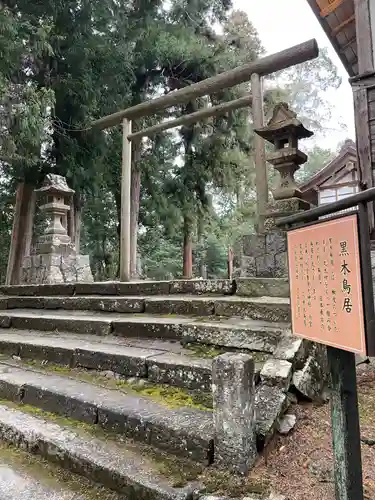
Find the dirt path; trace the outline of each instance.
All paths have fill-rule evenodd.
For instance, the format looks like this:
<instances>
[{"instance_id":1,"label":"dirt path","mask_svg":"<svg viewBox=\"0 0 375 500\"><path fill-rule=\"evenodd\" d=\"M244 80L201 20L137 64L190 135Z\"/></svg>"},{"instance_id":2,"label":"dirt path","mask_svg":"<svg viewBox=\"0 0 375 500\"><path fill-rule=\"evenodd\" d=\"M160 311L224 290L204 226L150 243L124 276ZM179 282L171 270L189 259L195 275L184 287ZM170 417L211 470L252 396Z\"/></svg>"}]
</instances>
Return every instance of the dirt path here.
<instances>
[{"instance_id":1,"label":"dirt path","mask_svg":"<svg viewBox=\"0 0 375 500\"><path fill-rule=\"evenodd\" d=\"M330 409L328 404L319 407L308 403L290 408L297 416L297 424L292 433L286 437L278 436L272 445L272 450L262 458L258 465L252 473L250 478L257 478L268 481L273 490L286 496L288 500L335 500L334 489L331 438ZM365 498L369 500L375 500L375 368L362 364L358 369L359 406L361 421L361 440L373 440L374 446L362 443L363 476L365 487Z\"/></svg>"}]
</instances>

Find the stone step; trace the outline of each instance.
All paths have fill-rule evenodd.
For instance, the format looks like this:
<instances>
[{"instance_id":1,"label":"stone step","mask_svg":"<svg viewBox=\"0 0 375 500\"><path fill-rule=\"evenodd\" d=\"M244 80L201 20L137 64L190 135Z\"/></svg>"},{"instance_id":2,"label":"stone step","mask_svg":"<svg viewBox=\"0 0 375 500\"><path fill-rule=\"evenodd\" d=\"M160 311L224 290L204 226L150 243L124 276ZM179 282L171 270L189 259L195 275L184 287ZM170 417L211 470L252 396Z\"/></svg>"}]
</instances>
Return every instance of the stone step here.
<instances>
[{"instance_id":1,"label":"stone step","mask_svg":"<svg viewBox=\"0 0 375 500\"><path fill-rule=\"evenodd\" d=\"M37 476L32 470L31 474L21 470L18 463L13 464L0 459L0 497L4 500L73 500L78 498L81 500L87 500L90 498L82 491L77 491L58 483L48 484L52 481L43 481L43 477ZM61 474L63 473L60 468L57 473Z\"/></svg>"},{"instance_id":2,"label":"stone step","mask_svg":"<svg viewBox=\"0 0 375 500\"><path fill-rule=\"evenodd\" d=\"M0 309L7 310L25 308L64 310L73 310L78 311L83 310L125 313L171 314L201 316L241 317L258 320L277 321L290 321L290 303L288 298L280 297L266 297L244 298L235 296L219 297L213 297L171 296L162 296L129 297L119 296L114 297L80 296L67 297L63 296L56 297L44 296L10 296L0 298Z\"/></svg>"},{"instance_id":3,"label":"stone step","mask_svg":"<svg viewBox=\"0 0 375 500\"><path fill-rule=\"evenodd\" d=\"M40 332L15 331L0 334L0 353L25 359L39 360L71 367L79 367L100 372L109 370L124 377L140 377L154 383L170 385L194 390L211 391L211 380L212 363L211 359L194 356L192 351L182 347L171 350L170 344L161 342L155 346L155 342L145 340L142 346L133 346L122 343L119 337L109 337L100 342L98 336L75 336L65 333L60 335L50 332L41 336ZM261 369L264 363L258 363L258 373Z\"/></svg>"},{"instance_id":4,"label":"stone step","mask_svg":"<svg viewBox=\"0 0 375 500\"><path fill-rule=\"evenodd\" d=\"M214 433L212 411L208 408L201 410L194 407L181 407L171 410L170 403L165 399L165 406L155 402L152 395L142 397L130 387L121 385L121 389L108 389L108 385L94 379L90 382L82 379L82 372L78 373L73 369L56 374L43 368L29 367L11 359L9 361L1 360L0 365L0 399L6 400L36 408L93 425L110 432L145 443L180 458L192 460L206 465L214 462ZM255 389L255 431L259 450L263 449L275 433L280 418L286 410L290 402L286 392L289 386L291 373L291 365L286 363L272 374L268 371L266 379L261 372L260 382Z\"/></svg>"},{"instance_id":5,"label":"stone step","mask_svg":"<svg viewBox=\"0 0 375 500\"><path fill-rule=\"evenodd\" d=\"M183 316L163 316L144 314L130 314L124 315L113 313L77 311L54 311L26 309L22 310L14 310L0 311L0 327L5 328L24 329L44 331L54 331L76 333L84 335L90 334L102 336L112 335L129 338L171 339L186 343L196 342L215 346L250 350L273 353L283 334L291 328L287 322L274 322L225 317L217 318L209 317L205 320Z\"/></svg>"},{"instance_id":6,"label":"stone step","mask_svg":"<svg viewBox=\"0 0 375 500\"><path fill-rule=\"evenodd\" d=\"M236 294L240 296L257 297L265 296L272 297L283 297L288 298L290 295L289 280L285 278L254 278L250 277L248 278L236 278Z\"/></svg>"},{"instance_id":7,"label":"stone step","mask_svg":"<svg viewBox=\"0 0 375 500\"><path fill-rule=\"evenodd\" d=\"M119 494L118 499L122 498L142 500L189 500L192 496L192 487L186 486L179 488L173 487L173 479L160 472L160 464L148 457L132 443L122 446L118 445L112 441L96 438L88 434L84 434L73 429L4 405L0 405L0 439L4 442L15 446L33 455L39 456L67 470L101 484ZM17 482L18 496L5 496L12 493L12 480L8 477L6 483L6 489L0 498L14 499L43 499L70 500L74 498L85 500L93 497L77 491L72 496L64 493L54 495L52 490L44 488L38 483L28 481L29 488L24 488L23 477ZM29 495L34 490L35 496Z\"/></svg>"},{"instance_id":8,"label":"stone step","mask_svg":"<svg viewBox=\"0 0 375 500\"><path fill-rule=\"evenodd\" d=\"M170 409L144 397L140 397L120 391L108 389L68 377L38 372L34 370L17 368L0 362L0 398L37 407L43 410L91 424L99 424L102 428L150 445L181 457L208 464L213 461L213 428L211 412L190 408Z\"/></svg>"},{"instance_id":9,"label":"stone step","mask_svg":"<svg viewBox=\"0 0 375 500\"><path fill-rule=\"evenodd\" d=\"M0 294L19 296L73 296L88 295L111 296L168 295L177 295L181 294L190 295L207 295L211 296L220 295L258 296L289 297L289 281L284 278L237 278L233 280L222 279L216 280L185 280L163 281L142 281L126 283L116 282L104 282L48 285L13 285L0 287Z\"/></svg>"},{"instance_id":10,"label":"stone step","mask_svg":"<svg viewBox=\"0 0 375 500\"><path fill-rule=\"evenodd\" d=\"M201 295L230 295L235 293L235 281L226 279L219 279L217 280L184 280L162 281L133 281L128 283L120 282L102 282L86 283L64 284L40 285L13 285L0 287L0 294L23 296L62 296L85 295L125 295L129 296L146 295L186 294Z\"/></svg>"}]
</instances>

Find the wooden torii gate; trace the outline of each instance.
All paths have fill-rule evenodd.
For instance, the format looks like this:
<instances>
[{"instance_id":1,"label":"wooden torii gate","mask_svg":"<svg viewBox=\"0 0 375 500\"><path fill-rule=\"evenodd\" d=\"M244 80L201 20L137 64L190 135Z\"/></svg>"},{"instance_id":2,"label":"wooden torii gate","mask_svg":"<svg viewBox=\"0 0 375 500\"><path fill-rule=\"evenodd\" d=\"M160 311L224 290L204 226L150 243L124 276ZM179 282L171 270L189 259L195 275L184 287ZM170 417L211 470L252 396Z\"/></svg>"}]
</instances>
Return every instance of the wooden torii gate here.
<instances>
[{"instance_id":1,"label":"wooden torii gate","mask_svg":"<svg viewBox=\"0 0 375 500\"><path fill-rule=\"evenodd\" d=\"M131 229L131 143L181 125L191 124L209 117L223 114L229 111L252 105L254 128L263 128L264 122L262 77L317 57L319 53L317 41L313 39L303 43L244 65L163 96L114 113L93 122L92 128L105 129L122 123L123 134L121 193L121 225L120 248L120 281L127 281L131 280L130 271L131 249L130 245ZM245 82L251 80L251 95L213 107L207 108L186 116L159 124L134 133L132 131L132 121L137 119L155 114L170 107L183 104L193 100ZM264 219L268 197L268 187L264 143L262 138L256 135L255 142L256 187L257 197L258 230L262 231L264 224Z\"/></svg>"},{"instance_id":2,"label":"wooden torii gate","mask_svg":"<svg viewBox=\"0 0 375 500\"><path fill-rule=\"evenodd\" d=\"M122 123L123 129L122 171L121 184L121 224L120 247L120 281L129 281L131 253L130 243L131 229L131 142L140 140L144 137L151 137L163 131L183 125L191 124L204 119L248 106L252 106L254 128L262 128L264 124L262 77L318 57L319 51L316 39L308 41L233 69L158 98L137 105L96 120L92 124L92 128L105 129ZM8 262L6 284L19 284L22 261L30 246L33 214L35 203L33 192L25 193L27 185L21 184L18 189L12 233L12 239ZM207 108L183 117L158 124L135 133L132 132L132 120L152 115L173 106L183 104L200 97L249 81L251 79L251 94L241 98L212 107ZM262 232L268 196L268 189L264 143L262 138L255 135L255 156L258 229ZM74 226L72 219L69 227Z\"/></svg>"}]
</instances>

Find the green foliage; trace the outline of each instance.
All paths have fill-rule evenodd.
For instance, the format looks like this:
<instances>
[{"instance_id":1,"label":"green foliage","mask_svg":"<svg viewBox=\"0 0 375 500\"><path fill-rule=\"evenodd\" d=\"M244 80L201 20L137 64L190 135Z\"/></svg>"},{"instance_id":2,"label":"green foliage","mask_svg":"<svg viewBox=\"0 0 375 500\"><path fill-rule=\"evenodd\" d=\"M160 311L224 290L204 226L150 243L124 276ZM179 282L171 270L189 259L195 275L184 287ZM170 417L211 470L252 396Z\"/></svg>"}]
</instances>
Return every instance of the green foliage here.
<instances>
[{"instance_id":1,"label":"green foliage","mask_svg":"<svg viewBox=\"0 0 375 500\"><path fill-rule=\"evenodd\" d=\"M67 0L60 2L45 0L6 0L0 14L0 117L2 128L0 143L0 229L3 249L9 247L15 184L21 180L37 185L50 170L64 175L75 192L76 209L82 207L82 251L89 253L95 279L111 279L118 276L119 258L121 151L122 136L120 126L104 131L88 130L93 119L172 91L260 57L264 51L256 29L243 11L233 11L231 0L139 0L132 2L114 2L107 0ZM226 276L227 251L241 235L252 231L255 220L255 178L253 154L253 132L248 108L145 140L133 147L134 169L141 172L140 194L133 190L132 208L139 212L139 249L144 275L151 278L166 279L182 276L182 249L184 237L189 237L194 247L194 271L198 276L205 265L209 277ZM336 70L324 51L320 58L284 71L267 84L267 110L281 99L287 100L309 127L321 130L330 111L324 92L339 84ZM243 95L250 89L246 84L208 96L134 123L135 130ZM316 171L331 153L316 147L301 175L301 181ZM7 251L0 260L0 278L4 278Z\"/></svg>"},{"instance_id":2,"label":"green foliage","mask_svg":"<svg viewBox=\"0 0 375 500\"><path fill-rule=\"evenodd\" d=\"M301 183L308 181L312 176L318 172L324 167L335 157L337 153L329 149L325 149L316 145L309 151L308 158L308 162L302 166L296 175L296 179Z\"/></svg>"},{"instance_id":3,"label":"green foliage","mask_svg":"<svg viewBox=\"0 0 375 500\"><path fill-rule=\"evenodd\" d=\"M327 49L320 50L320 54L318 58L297 65L277 73L271 80L276 80L278 85L274 92L273 98L270 102L287 101L306 127L316 132L321 132L327 127L332 115L332 106L327 97L326 91L330 89L336 89L341 85L342 79L338 75L337 69L328 55Z\"/></svg>"},{"instance_id":4,"label":"green foliage","mask_svg":"<svg viewBox=\"0 0 375 500\"><path fill-rule=\"evenodd\" d=\"M219 239L216 235L210 234L205 241L197 244L196 247L196 257L194 260L197 267L195 274L199 277L201 266L205 265L208 279L225 278L228 276L228 270L227 265L228 253L225 245L223 241Z\"/></svg>"},{"instance_id":5,"label":"green foliage","mask_svg":"<svg viewBox=\"0 0 375 500\"><path fill-rule=\"evenodd\" d=\"M163 227L149 227L145 233L140 235L139 240L139 245L142 262L142 270L144 274L150 278L160 280L165 280L172 279L176 277L182 277L181 243L181 239L177 237L166 237L163 233Z\"/></svg>"}]
</instances>

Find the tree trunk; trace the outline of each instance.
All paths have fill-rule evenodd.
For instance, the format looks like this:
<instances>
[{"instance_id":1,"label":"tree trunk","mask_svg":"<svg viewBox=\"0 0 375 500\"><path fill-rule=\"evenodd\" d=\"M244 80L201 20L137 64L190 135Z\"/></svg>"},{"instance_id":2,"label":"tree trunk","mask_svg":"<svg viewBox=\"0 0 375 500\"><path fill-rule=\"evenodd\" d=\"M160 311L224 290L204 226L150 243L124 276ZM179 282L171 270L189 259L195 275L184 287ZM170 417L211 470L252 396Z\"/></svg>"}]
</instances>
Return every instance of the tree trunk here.
<instances>
[{"instance_id":1,"label":"tree trunk","mask_svg":"<svg viewBox=\"0 0 375 500\"><path fill-rule=\"evenodd\" d=\"M192 279L193 275L192 262L193 261L192 256L192 235L191 226L189 222L187 221L185 216L184 223L184 232L183 255L183 274L185 279Z\"/></svg>"},{"instance_id":2,"label":"tree trunk","mask_svg":"<svg viewBox=\"0 0 375 500\"><path fill-rule=\"evenodd\" d=\"M140 201L141 173L139 169L139 163L141 156L141 148L140 144L136 144L134 148L133 155L134 160L132 167L131 190L131 234L130 243L131 247L130 270L130 274L131 278L137 278L137 246L138 224Z\"/></svg>"},{"instance_id":3,"label":"tree trunk","mask_svg":"<svg viewBox=\"0 0 375 500\"><path fill-rule=\"evenodd\" d=\"M200 263L200 267L199 274L200 272L200 277L204 279L207 279L207 274L206 255L206 251L204 248L204 221L202 215L200 215L198 223L198 238L200 251L201 253L199 257Z\"/></svg>"},{"instance_id":4,"label":"tree trunk","mask_svg":"<svg viewBox=\"0 0 375 500\"><path fill-rule=\"evenodd\" d=\"M23 260L26 255L30 253L31 241L32 241L33 223L35 208L35 196L34 187L24 183L20 183L17 188L14 219L12 230L11 244L9 253L6 280L7 285L19 284L21 280L21 273Z\"/></svg>"},{"instance_id":5,"label":"tree trunk","mask_svg":"<svg viewBox=\"0 0 375 500\"><path fill-rule=\"evenodd\" d=\"M30 188L32 190L30 194L30 198L27 209L26 223L25 234L25 243L24 256L27 256L31 254L32 244L34 231L34 222L36 207L36 193L34 188L31 185Z\"/></svg>"},{"instance_id":6,"label":"tree trunk","mask_svg":"<svg viewBox=\"0 0 375 500\"><path fill-rule=\"evenodd\" d=\"M74 197L73 197L70 202L70 210L68 214L67 221L67 231L68 235L71 239L71 242L74 246L76 237L75 232L75 208Z\"/></svg>"},{"instance_id":7,"label":"tree trunk","mask_svg":"<svg viewBox=\"0 0 375 500\"><path fill-rule=\"evenodd\" d=\"M81 200L78 195L74 195L74 221L73 225L74 229L74 241L77 255L78 254L80 254L80 242L81 236L82 214L82 204Z\"/></svg>"}]
</instances>

